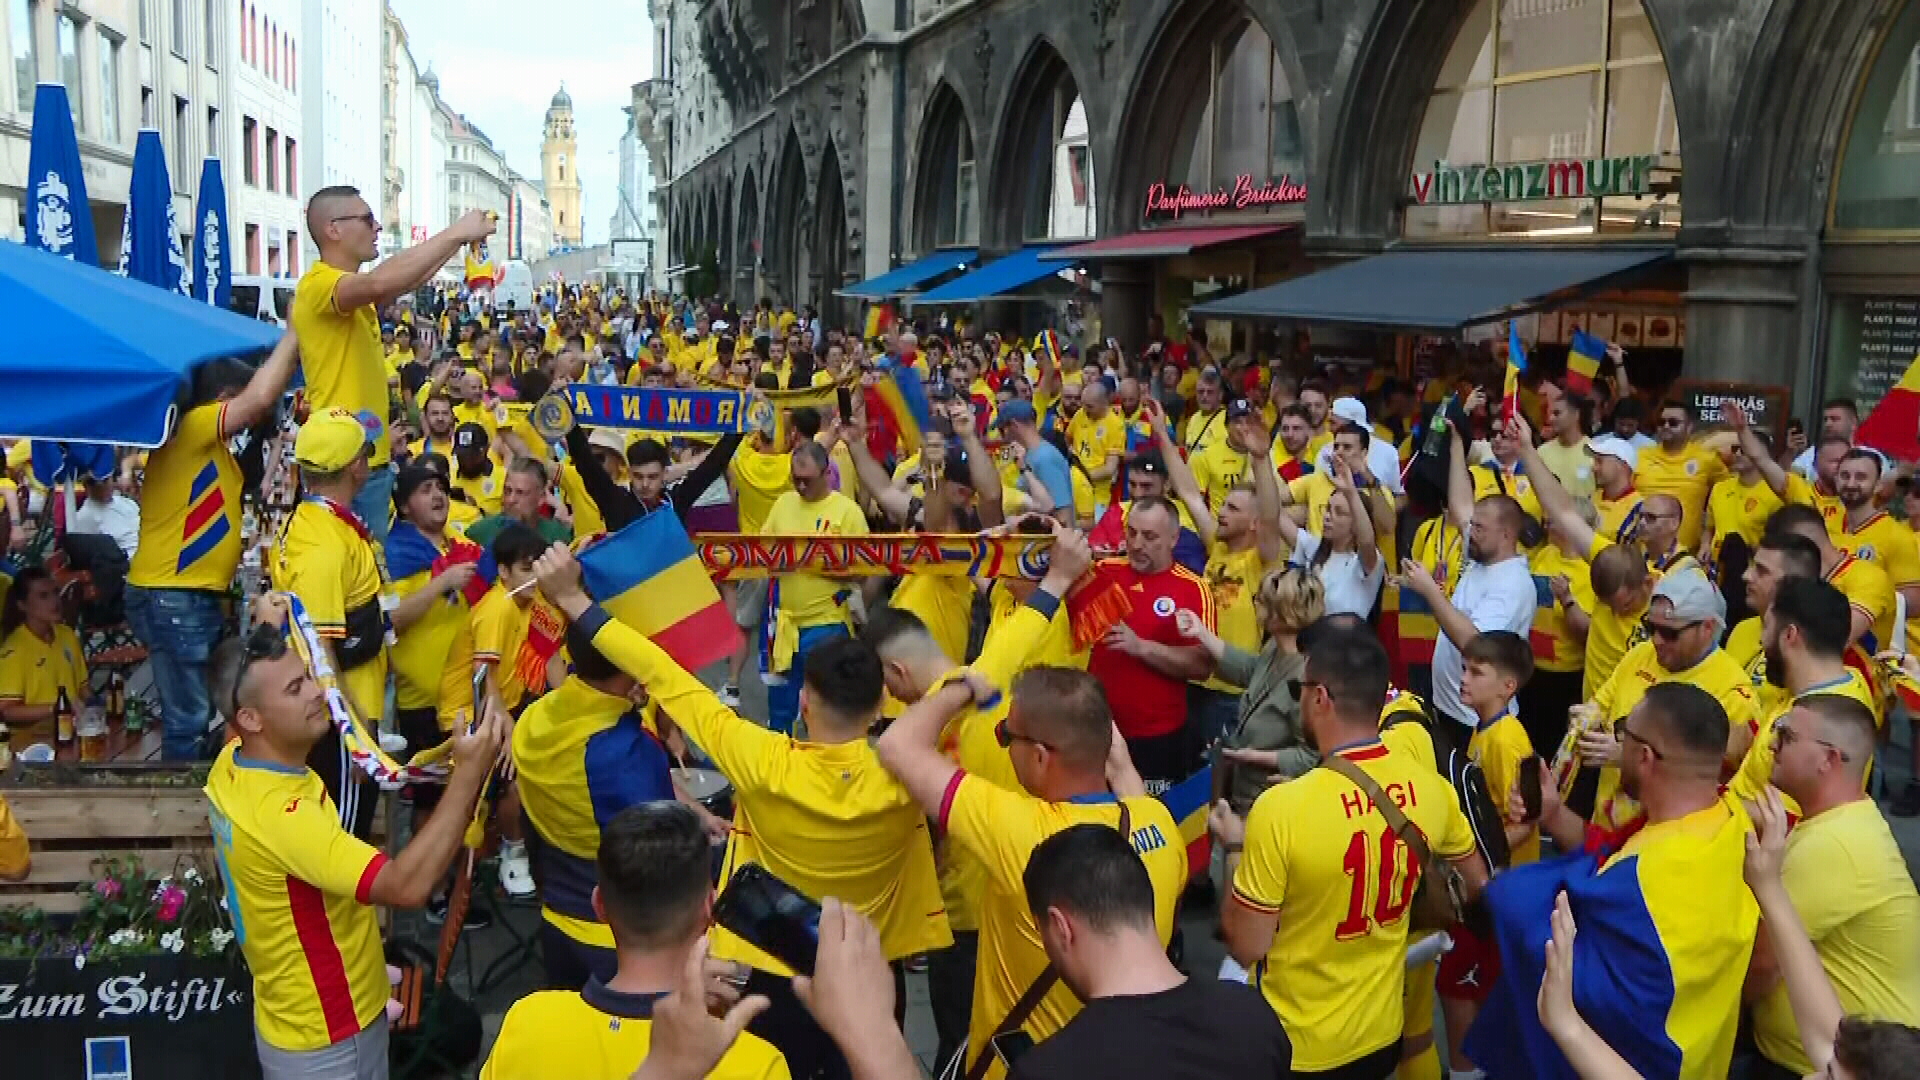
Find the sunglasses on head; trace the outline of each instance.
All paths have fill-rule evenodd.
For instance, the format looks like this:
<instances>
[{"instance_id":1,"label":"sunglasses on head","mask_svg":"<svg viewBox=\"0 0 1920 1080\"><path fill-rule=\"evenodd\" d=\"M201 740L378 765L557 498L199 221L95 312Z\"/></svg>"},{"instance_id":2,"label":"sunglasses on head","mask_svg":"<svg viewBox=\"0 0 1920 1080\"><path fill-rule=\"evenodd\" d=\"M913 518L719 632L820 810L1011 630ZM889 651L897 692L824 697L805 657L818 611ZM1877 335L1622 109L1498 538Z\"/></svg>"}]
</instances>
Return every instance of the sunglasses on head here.
<instances>
[{"instance_id":1,"label":"sunglasses on head","mask_svg":"<svg viewBox=\"0 0 1920 1080\"><path fill-rule=\"evenodd\" d=\"M238 696L252 666L258 662L277 658L285 653L287 647L285 638L279 630L267 625L258 625L242 639L243 645L240 663L233 682L227 717L230 721L236 716L240 708Z\"/></svg>"}]
</instances>

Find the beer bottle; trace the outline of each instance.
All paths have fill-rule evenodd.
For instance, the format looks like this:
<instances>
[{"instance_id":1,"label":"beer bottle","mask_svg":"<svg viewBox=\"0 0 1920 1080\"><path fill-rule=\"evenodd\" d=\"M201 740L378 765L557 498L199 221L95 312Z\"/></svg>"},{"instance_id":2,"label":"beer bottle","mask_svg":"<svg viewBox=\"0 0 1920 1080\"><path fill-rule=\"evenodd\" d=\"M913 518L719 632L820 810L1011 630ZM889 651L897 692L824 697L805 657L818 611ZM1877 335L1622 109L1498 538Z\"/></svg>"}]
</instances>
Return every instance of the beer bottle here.
<instances>
[{"instance_id":1,"label":"beer bottle","mask_svg":"<svg viewBox=\"0 0 1920 1080\"><path fill-rule=\"evenodd\" d=\"M106 713L109 724L113 726L121 726L125 719L125 699L124 684L118 672L110 674L106 699Z\"/></svg>"},{"instance_id":2,"label":"beer bottle","mask_svg":"<svg viewBox=\"0 0 1920 1080\"><path fill-rule=\"evenodd\" d=\"M61 746L71 745L75 739L75 712L66 689L62 687L58 693L55 709L56 741Z\"/></svg>"}]
</instances>

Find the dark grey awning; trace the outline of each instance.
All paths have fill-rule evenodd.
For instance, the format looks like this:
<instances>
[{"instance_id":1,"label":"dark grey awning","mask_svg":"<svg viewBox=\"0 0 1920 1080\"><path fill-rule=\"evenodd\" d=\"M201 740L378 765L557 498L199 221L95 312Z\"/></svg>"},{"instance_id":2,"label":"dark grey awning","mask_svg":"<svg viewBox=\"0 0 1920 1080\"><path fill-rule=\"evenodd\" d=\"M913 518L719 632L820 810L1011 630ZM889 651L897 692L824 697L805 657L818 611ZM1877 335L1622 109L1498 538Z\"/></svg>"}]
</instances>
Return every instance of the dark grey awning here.
<instances>
[{"instance_id":1,"label":"dark grey awning","mask_svg":"<svg viewBox=\"0 0 1920 1080\"><path fill-rule=\"evenodd\" d=\"M1635 247L1614 248L1404 249L1360 259L1282 283L1195 306L1191 313L1210 318L1266 318L1444 331L1508 318L1545 308L1671 258L1672 247Z\"/></svg>"}]
</instances>

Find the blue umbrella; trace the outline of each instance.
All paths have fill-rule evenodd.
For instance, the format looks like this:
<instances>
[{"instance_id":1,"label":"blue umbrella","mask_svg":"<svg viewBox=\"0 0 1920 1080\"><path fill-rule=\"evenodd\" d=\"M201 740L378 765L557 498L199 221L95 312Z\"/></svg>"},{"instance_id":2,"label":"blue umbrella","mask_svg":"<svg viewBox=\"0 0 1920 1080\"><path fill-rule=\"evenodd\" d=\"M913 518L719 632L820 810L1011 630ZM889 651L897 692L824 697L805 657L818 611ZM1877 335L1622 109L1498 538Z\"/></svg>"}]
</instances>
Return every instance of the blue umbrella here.
<instances>
[{"instance_id":1,"label":"blue umbrella","mask_svg":"<svg viewBox=\"0 0 1920 1080\"><path fill-rule=\"evenodd\" d=\"M127 277L187 295L190 281L186 257L180 243L171 185L160 132L145 128L138 133L123 233L121 270Z\"/></svg>"},{"instance_id":2,"label":"blue umbrella","mask_svg":"<svg viewBox=\"0 0 1920 1080\"><path fill-rule=\"evenodd\" d=\"M220 160L209 156L203 162L195 210L192 286L194 298L221 308L229 307L232 279L226 197Z\"/></svg>"},{"instance_id":3,"label":"blue umbrella","mask_svg":"<svg viewBox=\"0 0 1920 1080\"><path fill-rule=\"evenodd\" d=\"M0 310L10 313L0 340L0 435L156 447L167 438L193 368L215 358L249 356L270 349L282 332L279 328L20 245L0 242Z\"/></svg>"},{"instance_id":4,"label":"blue umbrella","mask_svg":"<svg viewBox=\"0 0 1920 1080\"><path fill-rule=\"evenodd\" d=\"M30 143L27 186L30 208L26 215L26 244L58 255L98 266L98 248L65 86L57 83L42 83L37 86Z\"/></svg>"}]
</instances>

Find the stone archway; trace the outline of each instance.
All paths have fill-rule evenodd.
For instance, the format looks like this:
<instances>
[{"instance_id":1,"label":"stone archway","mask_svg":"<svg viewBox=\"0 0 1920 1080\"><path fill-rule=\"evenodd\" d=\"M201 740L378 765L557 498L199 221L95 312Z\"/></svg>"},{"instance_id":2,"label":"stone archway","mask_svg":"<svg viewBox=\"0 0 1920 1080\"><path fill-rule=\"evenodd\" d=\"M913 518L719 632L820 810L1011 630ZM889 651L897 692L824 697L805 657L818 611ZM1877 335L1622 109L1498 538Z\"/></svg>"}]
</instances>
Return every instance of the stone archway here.
<instances>
[{"instance_id":1,"label":"stone archway","mask_svg":"<svg viewBox=\"0 0 1920 1080\"><path fill-rule=\"evenodd\" d=\"M812 254L807 291L826 325L847 325L851 320L846 316L853 306L835 293L848 282L849 252L846 193L838 148L830 138L826 143L820 167L818 190L813 202Z\"/></svg>"},{"instance_id":2,"label":"stone archway","mask_svg":"<svg viewBox=\"0 0 1920 1080\"><path fill-rule=\"evenodd\" d=\"M758 298L758 279L761 267L761 247L760 197L754 170L749 166L739 183L738 208L735 214L734 271L732 290L735 303L744 311L752 307Z\"/></svg>"},{"instance_id":3,"label":"stone archway","mask_svg":"<svg viewBox=\"0 0 1920 1080\"><path fill-rule=\"evenodd\" d=\"M938 248L977 244L979 239L979 215L977 186L976 141L963 101L950 83L943 78L937 85L925 111L919 139L913 198L914 217L910 234L912 250L922 255Z\"/></svg>"},{"instance_id":4,"label":"stone archway","mask_svg":"<svg viewBox=\"0 0 1920 1080\"><path fill-rule=\"evenodd\" d=\"M1076 75L1052 42L1040 37L1032 45L1010 84L996 144L990 197L983 206L982 239L991 247L1011 250L1032 239L1090 235L1094 170L1087 135L1088 122ZM1080 129L1079 146L1066 146L1063 135L1076 120ZM1080 228L1063 228L1064 221L1084 209L1088 217Z\"/></svg>"},{"instance_id":5,"label":"stone archway","mask_svg":"<svg viewBox=\"0 0 1920 1080\"><path fill-rule=\"evenodd\" d=\"M800 304L809 269L802 233L809 211L805 167L798 135L790 128L780 149L766 204L767 219L763 229L767 248L763 262L769 290L775 300L793 305Z\"/></svg>"}]
</instances>

